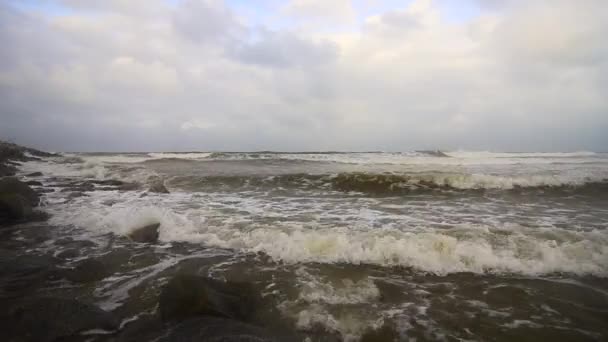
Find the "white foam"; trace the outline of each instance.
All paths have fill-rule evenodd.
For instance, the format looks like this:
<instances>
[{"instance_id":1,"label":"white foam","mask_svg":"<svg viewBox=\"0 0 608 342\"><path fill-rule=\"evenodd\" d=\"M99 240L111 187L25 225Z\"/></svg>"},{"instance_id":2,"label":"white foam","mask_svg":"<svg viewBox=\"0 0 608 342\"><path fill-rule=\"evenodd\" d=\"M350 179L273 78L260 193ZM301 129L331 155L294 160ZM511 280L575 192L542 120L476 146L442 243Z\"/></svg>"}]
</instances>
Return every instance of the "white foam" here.
<instances>
[{"instance_id":1,"label":"white foam","mask_svg":"<svg viewBox=\"0 0 608 342\"><path fill-rule=\"evenodd\" d=\"M380 292L371 279L364 279L357 281L353 281L349 279L342 279L339 284L334 284L326 282L322 282L317 279L312 279L309 277L302 286L299 299L309 303L325 303L334 305L339 304L354 304L371 302L379 298Z\"/></svg>"},{"instance_id":2,"label":"white foam","mask_svg":"<svg viewBox=\"0 0 608 342\"><path fill-rule=\"evenodd\" d=\"M138 206L134 200L111 208L101 205L78 210L60 210L50 219L53 224L74 224L96 232L112 232L125 235L134 227L156 222L161 222L160 237L161 241L187 241L247 252L264 252L274 259L289 263L312 262L328 263L373 264L388 266L404 266L436 274L447 274L456 272L493 273L518 273L532 275L559 272L608 276L608 236L606 231L595 230L584 232L569 231L559 234L560 228L551 228L553 236L560 236L560 240L550 239L541 232L534 232L512 226L499 230L493 227L464 225L460 229L440 230L429 228L406 231L394 228L390 224L385 228L352 229L345 227L311 229L294 223L248 224L247 230L234 226L244 218L224 219L220 225L207 223L204 217L214 214L207 209L190 209L180 213L168 208L176 208L174 202L165 197L160 202L167 207L146 204Z\"/></svg>"}]
</instances>

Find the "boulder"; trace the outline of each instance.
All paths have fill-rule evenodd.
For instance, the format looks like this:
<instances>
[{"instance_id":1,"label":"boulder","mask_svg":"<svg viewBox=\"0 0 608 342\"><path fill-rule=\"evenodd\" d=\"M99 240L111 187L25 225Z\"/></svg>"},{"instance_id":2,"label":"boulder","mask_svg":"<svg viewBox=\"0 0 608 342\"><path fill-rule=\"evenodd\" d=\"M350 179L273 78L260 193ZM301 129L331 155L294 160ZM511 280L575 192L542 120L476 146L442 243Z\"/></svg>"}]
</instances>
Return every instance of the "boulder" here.
<instances>
[{"instance_id":1,"label":"boulder","mask_svg":"<svg viewBox=\"0 0 608 342\"><path fill-rule=\"evenodd\" d=\"M169 192L162 181L160 180L156 180L158 181L153 182L149 188L148 190L149 192L158 193L169 193Z\"/></svg>"},{"instance_id":2,"label":"boulder","mask_svg":"<svg viewBox=\"0 0 608 342\"><path fill-rule=\"evenodd\" d=\"M37 206L39 202L39 197L37 193L33 189L23 182L14 177L6 177L0 179L0 194L17 194L23 196L28 202L32 206Z\"/></svg>"},{"instance_id":3,"label":"boulder","mask_svg":"<svg viewBox=\"0 0 608 342\"><path fill-rule=\"evenodd\" d=\"M249 284L232 282L225 282L200 276L181 274L173 277L162 289L159 300L160 314L164 322L198 315L220 317L242 320L251 318L257 301Z\"/></svg>"},{"instance_id":4,"label":"boulder","mask_svg":"<svg viewBox=\"0 0 608 342\"><path fill-rule=\"evenodd\" d=\"M20 220L24 219L32 214L32 209L28 200L23 196L19 194L11 193L0 193L0 221L3 218L8 221Z\"/></svg>"},{"instance_id":5,"label":"boulder","mask_svg":"<svg viewBox=\"0 0 608 342\"><path fill-rule=\"evenodd\" d=\"M112 315L100 309L93 305L80 302L74 299L44 297L33 299L15 307L2 319L3 333L8 335L7 341L42 342L50 342L73 336L85 331L98 330L112 331L117 329L119 323Z\"/></svg>"},{"instance_id":6,"label":"boulder","mask_svg":"<svg viewBox=\"0 0 608 342\"><path fill-rule=\"evenodd\" d=\"M135 229L128 235L131 240L138 242L154 243L158 241L160 223L155 223Z\"/></svg>"}]
</instances>

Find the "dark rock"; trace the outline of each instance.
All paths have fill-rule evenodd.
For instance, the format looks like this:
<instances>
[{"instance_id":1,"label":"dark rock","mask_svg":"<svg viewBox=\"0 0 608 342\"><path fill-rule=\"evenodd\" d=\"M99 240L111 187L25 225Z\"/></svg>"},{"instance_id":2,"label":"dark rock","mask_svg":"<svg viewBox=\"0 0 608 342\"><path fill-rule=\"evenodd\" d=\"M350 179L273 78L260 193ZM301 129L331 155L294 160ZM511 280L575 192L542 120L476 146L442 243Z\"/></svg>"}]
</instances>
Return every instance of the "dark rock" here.
<instances>
[{"instance_id":1,"label":"dark rock","mask_svg":"<svg viewBox=\"0 0 608 342\"><path fill-rule=\"evenodd\" d=\"M156 223L135 229L129 234L129 238L134 241L139 242L144 242L153 243L158 241L160 223Z\"/></svg>"},{"instance_id":2,"label":"dark rock","mask_svg":"<svg viewBox=\"0 0 608 342\"><path fill-rule=\"evenodd\" d=\"M14 177L6 177L1 179L0 180L0 194L17 194L22 196L28 201L31 206L35 206L38 205L39 197L37 193L31 188L26 184L20 181Z\"/></svg>"},{"instance_id":3,"label":"dark rock","mask_svg":"<svg viewBox=\"0 0 608 342\"><path fill-rule=\"evenodd\" d=\"M112 315L92 305L83 303L73 299L53 298L36 298L14 308L9 313L2 321L2 325L6 325L2 331L8 334L8 341L41 342L49 342L76 335L81 332L97 329L112 331L117 329L119 323Z\"/></svg>"},{"instance_id":4,"label":"dark rock","mask_svg":"<svg viewBox=\"0 0 608 342\"><path fill-rule=\"evenodd\" d=\"M164 342L196 342L200 341L213 342L278 342L279 340L271 334L263 329L255 326L233 320L213 317L200 317L187 320L172 328L169 333L157 340ZM287 339L284 341L291 341L291 339Z\"/></svg>"},{"instance_id":5,"label":"dark rock","mask_svg":"<svg viewBox=\"0 0 608 342\"><path fill-rule=\"evenodd\" d=\"M38 194L50 193L55 192L55 189L49 188L38 188L34 190Z\"/></svg>"},{"instance_id":6,"label":"dark rock","mask_svg":"<svg viewBox=\"0 0 608 342\"><path fill-rule=\"evenodd\" d=\"M169 193L169 192L162 181L160 180L158 180L153 183L152 184L148 190L149 192L158 193Z\"/></svg>"},{"instance_id":7,"label":"dark rock","mask_svg":"<svg viewBox=\"0 0 608 342\"><path fill-rule=\"evenodd\" d=\"M0 177L13 176L16 174L17 168L11 165L7 164L5 164L0 161Z\"/></svg>"},{"instance_id":8,"label":"dark rock","mask_svg":"<svg viewBox=\"0 0 608 342\"><path fill-rule=\"evenodd\" d=\"M26 217L27 221L38 222L46 221L52 216L48 213L40 210L33 210L30 215Z\"/></svg>"},{"instance_id":9,"label":"dark rock","mask_svg":"<svg viewBox=\"0 0 608 342\"><path fill-rule=\"evenodd\" d=\"M86 259L78 264L76 267L66 273L66 278L73 282L80 283L85 283L97 281L102 279L110 275L111 273L103 262L93 259Z\"/></svg>"},{"instance_id":10,"label":"dark rock","mask_svg":"<svg viewBox=\"0 0 608 342\"><path fill-rule=\"evenodd\" d=\"M54 243L56 245L66 245L71 243L75 240L71 237L64 237L66 238L61 238L56 240Z\"/></svg>"},{"instance_id":11,"label":"dark rock","mask_svg":"<svg viewBox=\"0 0 608 342\"><path fill-rule=\"evenodd\" d=\"M65 197L69 200L71 200L75 198L86 196L89 196L83 192L79 191L75 191L70 193Z\"/></svg>"},{"instance_id":12,"label":"dark rock","mask_svg":"<svg viewBox=\"0 0 608 342\"><path fill-rule=\"evenodd\" d=\"M57 260L51 256L43 255L26 255L16 256L13 250L0 249L0 299L6 299L25 298L29 294L44 286L46 282L57 278L56 267Z\"/></svg>"},{"instance_id":13,"label":"dark rock","mask_svg":"<svg viewBox=\"0 0 608 342\"><path fill-rule=\"evenodd\" d=\"M42 186L43 184L41 182L37 181L26 181L25 184L32 186Z\"/></svg>"},{"instance_id":14,"label":"dark rock","mask_svg":"<svg viewBox=\"0 0 608 342\"><path fill-rule=\"evenodd\" d=\"M32 209L28 200L23 196L19 194L11 193L5 193L7 194L0 193L0 223L3 217L6 221L22 220L31 215Z\"/></svg>"},{"instance_id":15,"label":"dark rock","mask_svg":"<svg viewBox=\"0 0 608 342\"><path fill-rule=\"evenodd\" d=\"M71 249L67 249L57 254L57 257L63 259L72 259L78 257L80 254L78 250L74 248L69 248Z\"/></svg>"},{"instance_id":16,"label":"dark rock","mask_svg":"<svg viewBox=\"0 0 608 342\"><path fill-rule=\"evenodd\" d=\"M250 285L245 283L225 282L199 276L182 274L174 276L163 288L160 295L159 303L161 316L164 322L196 315L202 315L244 320L252 317L256 300Z\"/></svg>"},{"instance_id":17,"label":"dark rock","mask_svg":"<svg viewBox=\"0 0 608 342\"><path fill-rule=\"evenodd\" d=\"M44 175L40 172L34 172L29 174L25 175L28 177L39 177Z\"/></svg>"}]
</instances>

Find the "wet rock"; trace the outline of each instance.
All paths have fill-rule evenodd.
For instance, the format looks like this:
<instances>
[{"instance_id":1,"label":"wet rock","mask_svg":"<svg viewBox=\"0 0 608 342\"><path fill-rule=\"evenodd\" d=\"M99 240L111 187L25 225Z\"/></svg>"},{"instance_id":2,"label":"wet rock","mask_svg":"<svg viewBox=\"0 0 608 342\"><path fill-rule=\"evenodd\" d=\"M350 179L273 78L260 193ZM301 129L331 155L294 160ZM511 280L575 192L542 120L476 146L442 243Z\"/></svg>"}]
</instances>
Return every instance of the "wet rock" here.
<instances>
[{"instance_id":1,"label":"wet rock","mask_svg":"<svg viewBox=\"0 0 608 342\"><path fill-rule=\"evenodd\" d=\"M89 196L83 192L79 191L75 191L70 193L65 197L69 200L71 200L73 199L85 196Z\"/></svg>"},{"instance_id":2,"label":"wet rock","mask_svg":"<svg viewBox=\"0 0 608 342\"><path fill-rule=\"evenodd\" d=\"M158 180L153 183L152 184L148 190L149 192L156 193L169 193L169 192L162 181L160 180Z\"/></svg>"},{"instance_id":3,"label":"wet rock","mask_svg":"<svg viewBox=\"0 0 608 342\"><path fill-rule=\"evenodd\" d=\"M187 320L170 329L169 333L157 340L164 342L172 342L176 341L185 342L205 341L214 342L278 342L279 340L271 334L263 329L255 326L233 320L213 317L200 317ZM283 341L291 341L291 339L286 339Z\"/></svg>"},{"instance_id":4,"label":"wet rock","mask_svg":"<svg viewBox=\"0 0 608 342\"><path fill-rule=\"evenodd\" d=\"M45 255L26 255L16 256L14 251L5 249L0 249L0 299L7 300L25 298L31 293L42 287L49 281L57 279L57 269L56 268L57 260L51 256Z\"/></svg>"},{"instance_id":5,"label":"wet rock","mask_svg":"<svg viewBox=\"0 0 608 342\"><path fill-rule=\"evenodd\" d=\"M32 206L38 205L39 201L39 197L37 193L33 189L23 182L14 177L6 177L0 179L0 194L15 194L23 196L28 202Z\"/></svg>"},{"instance_id":6,"label":"wet rock","mask_svg":"<svg viewBox=\"0 0 608 342\"><path fill-rule=\"evenodd\" d=\"M29 221L36 222L46 221L52 216L48 213L40 210L33 210L30 215L26 218L28 222Z\"/></svg>"},{"instance_id":7,"label":"wet rock","mask_svg":"<svg viewBox=\"0 0 608 342\"><path fill-rule=\"evenodd\" d=\"M80 302L74 299L52 298L36 298L12 309L2 322L4 333L8 333L8 341L41 342L50 342L76 335L81 332L97 329L112 331L118 328L118 322L112 315L92 305Z\"/></svg>"},{"instance_id":8,"label":"wet rock","mask_svg":"<svg viewBox=\"0 0 608 342\"><path fill-rule=\"evenodd\" d=\"M72 259L77 257L81 254L80 253L77 249L73 248L69 248L71 249L67 249L57 254L57 257L63 259Z\"/></svg>"},{"instance_id":9,"label":"wet rock","mask_svg":"<svg viewBox=\"0 0 608 342\"><path fill-rule=\"evenodd\" d=\"M66 273L66 278L73 282L80 283L85 283L97 281L109 276L111 272L104 263L98 260L92 259L86 259L78 264L77 266L70 270Z\"/></svg>"},{"instance_id":10,"label":"wet rock","mask_svg":"<svg viewBox=\"0 0 608 342\"><path fill-rule=\"evenodd\" d=\"M32 209L28 200L23 196L19 194L10 193L4 194L0 194L0 222L2 222L2 218L7 221L22 220L31 215Z\"/></svg>"},{"instance_id":11,"label":"wet rock","mask_svg":"<svg viewBox=\"0 0 608 342\"><path fill-rule=\"evenodd\" d=\"M161 316L164 321L170 321L176 319L182 319L190 316L201 315L246 320L252 316L257 299L254 297L251 285L244 283L224 282L209 278L193 275L180 274L173 277L163 288L160 295L159 303Z\"/></svg>"},{"instance_id":12,"label":"wet rock","mask_svg":"<svg viewBox=\"0 0 608 342\"><path fill-rule=\"evenodd\" d=\"M34 191L38 194L50 193L55 192L55 189L49 188L39 188Z\"/></svg>"},{"instance_id":13,"label":"wet rock","mask_svg":"<svg viewBox=\"0 0 608 342\"><path fill-rule=\"evenodd\" d=\"M123 191L132 191L137 190L139 189L139 185L134 183L125 183L118 187L118 190Z\"/></svg>"},{"instance_id":14,"label":"wet rock","mask_svg":"<svg viewBox=\"0 0 608 342\"><path fill-rule=\"evenodd\" d=\"M129 234L129 238L134 241L138 242L142 242L153 243L158 241L160 223L156 223L135 229Z\"/></svg>"},{"instance_id":15,"label":"wet rock","mask_svg":"<svg viewBox=\"0 0 608 342\"><path fill-rule=\"evenodd\" d=\"M11 165L5 164L1 162L0 163L0 177L13 176L16 174L17 168Z\"/></svg>"},{"instance_id":16,"label":"wet rock","mask_svg":"<svg viewBox=\"0 0 608 342\"><path fill-rule=\"evenodd\" d=\"M66 245L71 243L75 240L71 237L64 237L66 238L62 238L55 240L54 244L57 245L61 246L62 245Z\"/></svg>"},{"instance_id":17,"label":"wet rock","mask_svg":"<svg viewBox=\"0 0 608 342\"><path fill-rule=\"evenodd\" d=\"M42 186L43 184L41 182L37 181L27 181L24 183L30 186Z\"/></svg>"},{"instance_id":18,"label":"wet rock","mask_svg":"<svg viewBox=\"0 0 608 342\"><path fill-rule=\"evenodd\" d=\"M25 175L28 177L40 177L44 175L40 172L34 172L29 174Z\"/></svg>"}]
</instances>

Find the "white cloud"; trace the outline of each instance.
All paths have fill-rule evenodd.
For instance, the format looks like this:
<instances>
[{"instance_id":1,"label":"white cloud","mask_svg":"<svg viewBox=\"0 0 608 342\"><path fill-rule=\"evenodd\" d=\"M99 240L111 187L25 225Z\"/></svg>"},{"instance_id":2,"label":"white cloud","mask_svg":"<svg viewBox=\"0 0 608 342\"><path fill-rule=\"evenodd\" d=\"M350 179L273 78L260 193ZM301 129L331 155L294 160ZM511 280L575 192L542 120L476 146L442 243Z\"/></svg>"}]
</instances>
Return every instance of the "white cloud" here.
<instances>
[{"instance_id":1,"label":"white cloud","mask_svg":"<svg viewBox=\"0 0 608 342\"><path fill-rule=\"evenodd\" d=\"M18 11L0 3L0 40L6 48L0 49L0 136L17 136L20 141L55 150L98 149L146 150L187 149L284 149L301 150L330 149L395 150L453 148L520 150L547 149L606 149L608 124L608 62L607 45L603 42L608 30L605 14L608 1L590 0L577 2L562 0L509 1L507 5L495 6L468 21L457 24L443 20L439 7L429 0L414 1L410 5L368 17L360 28L337 32L302 26L272 30L263 26L246 26L231 9L219 1L185 0L169 7L165 1L101 1L88 3L64 1L74 6L67 14L53 15ZM319 23L309 17L316 12L331 14L323 19L338 23L339 7L351 6L350 2L291 2L309 6L301 20Z\"/></svg>"},{"instance_id":2,"label":"white cloud","mask_svg":"<svg viewBox=\"0 0 608 342\"><path fill-rule=\"evenodd\" d=\"M283 9L283 12L296 18L312 20L316 22L325 22L325 24L352 24L356 18L356 13L351 0L333 0L329 1L325 0L292 0L287 3Z\"/></svg>"}]
</instances>

